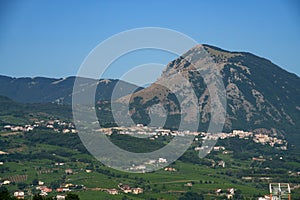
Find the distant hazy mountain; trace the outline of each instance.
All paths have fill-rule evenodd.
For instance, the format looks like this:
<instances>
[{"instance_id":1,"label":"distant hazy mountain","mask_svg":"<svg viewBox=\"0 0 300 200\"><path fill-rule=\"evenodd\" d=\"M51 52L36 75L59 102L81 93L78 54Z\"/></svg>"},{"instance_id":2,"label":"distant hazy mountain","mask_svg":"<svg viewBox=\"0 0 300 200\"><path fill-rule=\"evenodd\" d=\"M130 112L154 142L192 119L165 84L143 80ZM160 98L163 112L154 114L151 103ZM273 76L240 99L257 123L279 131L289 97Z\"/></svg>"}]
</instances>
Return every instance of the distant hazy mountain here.
<instances>
[{"instance_id":1,"label":"distant hazy mountain","mask_svg":"<svg viewBox=\"0 0 300 200\"><path fill-rule=\"evenodd\" d=\"M41 77L31 78L15 78L4 76L0 76L0 95L8 97L15 101L25 103L43 103L54 102L62 104L70 104L72 100L73 84L74 86L75 77L70 77L62 79L45 78ZM97 89L96 96L96 100L110 100L112 92L116 84L118 83L115 94L116 94L115 98L118 98L128 94L129 93L126 92L138 87L134 85L123 81L112 79L102 79L98 81L90 79L84 79L84 85L80 88L83 92L87 90L95 84L98 84Z\"/></svg>"},{"instance_id":2,"label":"distant hazy mountain","mask_svg":"<svg viewBox=\"0 0 300 200\"><path fill-rule=\"evenodd\" d=\"M269 132L271 134L277 134L291 132L297 134L300 130L300 78L296 75L288 72L282 69L268 60L254 55L250 53L240 52L231 52L207 45L203 46L216 63L221 74L227 94L227 114L225 126L225 130L239 129ZM201 46L197 46L187 51L184 55L169 63L161 76L168 79L169 74L180 72L189 79L192 84L199 101L201 121L200 127L205 129L210 119L210 98L209 93L200 74L190 65L189 61L193 60L197 60ZM154 83L149 87L135 93L131 98L132 115L138 121L143 122L147 121L147 111L152 105L156 104L164 97L170 96L170 92L165 88L159 86ZM165 108L174 116L179 112L173 105L177 103L170 97ZM169 124L171 126L179 122L170 117ZM118 100L120 102L127 98L124 97ZM201 64L195 67L201 68ZM152 94L151 98L149 94Z\"/></svg>"}]
</instances>

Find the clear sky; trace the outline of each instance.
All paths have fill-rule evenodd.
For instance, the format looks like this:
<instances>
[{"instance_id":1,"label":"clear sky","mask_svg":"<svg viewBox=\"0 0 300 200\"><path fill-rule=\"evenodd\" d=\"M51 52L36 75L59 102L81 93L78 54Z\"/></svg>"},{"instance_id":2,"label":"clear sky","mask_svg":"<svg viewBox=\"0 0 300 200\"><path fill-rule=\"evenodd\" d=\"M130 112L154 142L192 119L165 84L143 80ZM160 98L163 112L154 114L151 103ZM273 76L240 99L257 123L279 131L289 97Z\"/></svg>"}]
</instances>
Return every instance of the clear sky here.
<instances>
[{"instance_id":1,"label":"clear sky","mask_svg":"<svg viewBox=\"0 0 300 200\"><path fill-rule=\"evenodd\" d=\"M253 0L249 1L233 0L224 1L220 0L203 1L199 0L172 1L164 0L155 1L129 0L90 1L52 0L0 0L0 74L18 77L31 76L64 77L76 74L82 61L95 46L112 35L129 29L141 27L162 27L177 30L195 39L200 43L213 45L227 50L238 51L247 51L266 58L290 72L300 75L300 1L278 0ZM159 61L166 64L173 59L172 55L163 55L157 59L152 53L144 54L137 63L123 61L123 65L137 64L150 61ZM107 77L114 77L122 63L107 73Z\"/></svg>"}]
</instances>

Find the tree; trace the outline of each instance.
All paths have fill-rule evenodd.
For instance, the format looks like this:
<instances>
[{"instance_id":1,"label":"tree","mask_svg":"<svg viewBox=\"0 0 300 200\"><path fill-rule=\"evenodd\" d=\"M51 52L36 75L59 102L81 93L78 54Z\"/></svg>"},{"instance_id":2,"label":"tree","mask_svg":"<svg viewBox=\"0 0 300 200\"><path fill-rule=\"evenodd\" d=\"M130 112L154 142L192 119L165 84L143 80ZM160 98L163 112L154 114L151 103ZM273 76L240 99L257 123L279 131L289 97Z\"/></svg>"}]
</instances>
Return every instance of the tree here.
<instances>
[{"instance_id":1,"label":"tree","mask_svg":"<svg viewBox=\"0 0 300 200\"><path fill-rule=\"evenodd\" d=\"M243 194L242 196L242 191L238 189L238 190L235 191L234 199L239 200L240 199L244 199Z\"/></svg>"},{"instance_id":2,"label":"tree","mask_svg":"<svg viewBox=\"0 0 300 200\"><path fill-rule=\"evenodd\" d=\"M181 200L204 200L204 198L202 194L200 194L193 192L186 192L183 196L178 199Z\"/></svg>"},{"instance_id":3,"label":"tree","mask_svg":"<svg viewBox=\"0 0 300 200\"><path fill-rule=\"evenodd\" d=\"M21 182L17 184L18 189L22 190L26 188L28 185L25 183Z\"/></svg>"},{"instance_id":4,"label":"tree","mask_svg":"<svg viewBox=\"0 0 300 200\"><path fill-rule=\"evenodd\" d=\"M69 195L68 193L65 199L66 200L80 200L78 195L77 194L73 194L69 193Z\"/></svg>"},{"instance_id":5,"label":"tree","mask_svg":"<svg viewBox=\"0 0 300 200\"><path fill-rule=\"evenodd\" d=\"M54 181L50 183L50 187L55 189L60 187L61 181L55 180L57 181Z\"/></svg>"},{"instance_id":6,"label":"tree","mask_svg":"<svg viewBox=\"0 0 300 200\"><path fill-rule=\"evenodd\" d=\"M43 200L43 197L38 194L37 194L33 196L33 200Z\"/></svg>"},{"instance_id":7,"label":"tree","mask_svg":"<svg viewBox=\"0 0 300 200\"><path fill-rule=\"evenodd\" d=\"M32 185L35 185L33 186L38 185L39 182L38 179L34 179L32 182Z\"/></svg>"},{"instance_id":8,"label":"tree","mask_svg":"<svg viewBox=\"0 0 300 200\"><path fill-rule=\"evenodd\" d=\"M2 186L0 188L0 199L3 200L15 200L16 198L15 197L11 197L6 187Z\"/></svg>"},{"instance_id":9,"label":"tree","mask_svg":"<svg viewBox=\"0 0 300 200\"><path fill-rule=\"evenodd\" d=\"M10 195L7 189L7 188L2 186L1 188L0 186L0 199L9 199L10 197Z\"/></svg>"}]
</instances>

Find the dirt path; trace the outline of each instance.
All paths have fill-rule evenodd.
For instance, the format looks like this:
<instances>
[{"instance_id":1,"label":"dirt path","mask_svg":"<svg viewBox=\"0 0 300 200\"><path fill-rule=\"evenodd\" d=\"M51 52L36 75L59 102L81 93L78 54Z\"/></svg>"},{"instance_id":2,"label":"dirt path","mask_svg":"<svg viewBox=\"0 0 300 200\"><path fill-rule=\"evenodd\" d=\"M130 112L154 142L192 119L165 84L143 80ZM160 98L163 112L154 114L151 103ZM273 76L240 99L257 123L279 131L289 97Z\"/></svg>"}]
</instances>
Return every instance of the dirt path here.
<instances>
[{"instance_id":1,"label":"dirt path","mask_svg":"<svg viewBox=\"0 0 300 200\"><path fill-rule=\"evenodd\" d=\"M192 182L196 182L200 180L176 180L174 181L162 182L152 183L155 184L164 184L175 183L179 183Z\"/></svg>"},{"instance_id":2,"label":"dirt path","mask_svg":"<svg viewBox=\"0 0 300 200\"><path fill-rule=\"evenodd\" d=\"M7 132L9 133L4 133L0 135L2 136L6 137L4 136L10 136L24 134L21 132Z\"/></svg>"}]
</instances>

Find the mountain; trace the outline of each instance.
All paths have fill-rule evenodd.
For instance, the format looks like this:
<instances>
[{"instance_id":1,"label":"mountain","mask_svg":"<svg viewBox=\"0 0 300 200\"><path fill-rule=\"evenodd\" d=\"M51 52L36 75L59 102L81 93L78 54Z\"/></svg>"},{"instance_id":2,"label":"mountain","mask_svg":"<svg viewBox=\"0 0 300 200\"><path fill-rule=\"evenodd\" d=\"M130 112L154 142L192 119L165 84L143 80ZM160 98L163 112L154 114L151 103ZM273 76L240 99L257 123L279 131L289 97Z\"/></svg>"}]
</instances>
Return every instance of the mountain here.
<instances>
[{"instance_id":1,"label":"mountain","mask_svg":"<svg viewBox=\"0 0 300 200\"><path fill-rule=\"evenodd\" d=\"M130 114L135 123L150 124L151 120L159 119L158 123L165 123L158 117L163 117L167 113L165 127L172 128L177 128L181 117L181 109L174 93L161 84L162 80L167 80L175 74L179 74L189 80L195 93L199 105L200 117L199 130L207 130L211 117L210 111L212 100L204 78L202 77L203 73L211 70L211 66L206 64L209 59L202 59L208 55L213 62L223 82L226 93L226 119L223 131L230 131L234 129L239 129L278 135L287 135L292 138L299 138L300 124L300 78L296 75L288 72L268 60L246 52L232 52L208 45L197 45L178 58L170 62L166 67L158 81L143 89L129 83L117 80L96 80L80 78L84 84L77 91L83 94L97 84L96 100L110 100L113 90L118 83L113 101L122 105L117 107L119 115L123 117ZM71 104L71 99L75 77L70 77L62 79L40 78L15 78L0 76L0 95L6 96L17 102L30 103L40 103L55 102L65 104ZM112 116L109 112L110 108L110 101L101 101L99 107L104 105L105 109L99 109L99 112L105 112L104 115L99 114L98 116L110 116L105 123L114 125ZM185 121L193 120L195 112L192 106L183 113ZM190 105L191 100L187 95L183 100L185 105ZM129 113L126 107L126 102L129 102ZM131 95L131 91L136 88L135 93ZM154 105L163 104L163 108ZM213 76L207 78L214 80ZM156 117L151 115L156 112ZM207 54L203 54L204 49Z\"/></svg>"},{"instance_id":2,"label":"mountain","mask_svg":"<svg viewBox=\"0 0 300 200\"><path fill-rule=\"evenodd\" d=\"M43 103L54 102L62 104L71 104L73 88L75 77L71 77L60 79L46 78L42 77L30 78L15 78L4 76L0 76L0 95L9 97L13 100L18 102L29 103ZM129 94L125 92L133 89L138 88L137 91L141 89L134 85L123 81L112 79L105 79L97 80L81 78L85 84L80 88L83 92L91 88L95 84L99 85L97 86L96 99L99 100L110 100L112 92L115 88L115 87L118 82L118 86L116 89L116 98Z\"/></svg>"},{"instance_id":3,"label":"mountain","mask_svg":"<svg viewBox=\"0 0 300 200\"><path fill-rule=\"evenodd\" d=\"M174 74L179 73L183 76L188 78L198 98L200 110L200 118L199 130L205 130L210 120L210 104L211 100L209 91L200 72L208 71L210 66L201 61L201 54L204 50L214 62L219 73L223 81L226 92L227 105L226 107L227 113L224 127L224 131L229 131L233 129L240 129L273 134L286 134L299 136L300 126L300 78L296 75L288 72L268 60L246 52L232 52L208 45L197 45L181 56L168 64L162 74L161 79L167 79ZM122 102L130 100L131 114L136 121L142 123L149 123L149 109L157 103L162 102L169 115L167 121L169 128L178 125L180 118L177 117L181 110L178 107L178 103L170 91L161 85L159 81L151 86L137 92L131 96L120 98L117 102ZM188 113L183 114L188 115Z\"/></svg>"}]
</instances>

